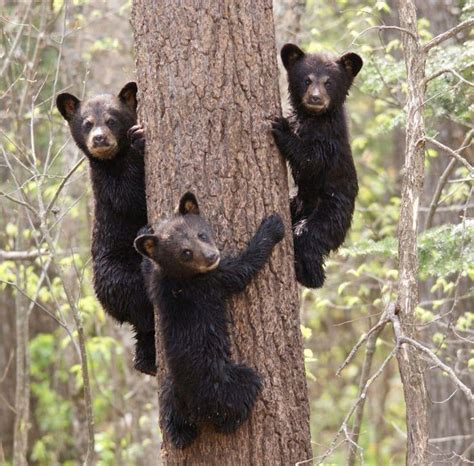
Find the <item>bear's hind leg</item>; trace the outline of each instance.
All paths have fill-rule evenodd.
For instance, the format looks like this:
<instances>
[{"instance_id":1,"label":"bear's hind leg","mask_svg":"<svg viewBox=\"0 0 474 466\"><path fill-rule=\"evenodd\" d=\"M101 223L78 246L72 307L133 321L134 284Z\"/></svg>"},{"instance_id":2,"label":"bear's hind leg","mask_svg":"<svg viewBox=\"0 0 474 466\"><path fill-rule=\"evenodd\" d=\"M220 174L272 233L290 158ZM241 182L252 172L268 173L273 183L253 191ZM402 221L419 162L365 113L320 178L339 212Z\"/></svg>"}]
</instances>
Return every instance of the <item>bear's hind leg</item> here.
<instances>
[{"instance_id":1,"label":"bear's hind leg","mask_svg":"<svg viewBox=\"0 0 474 466\"><path fill-rule=\"evenodd\" d=\"M136 338L134 362L134 368L141 372L152 376L156 376L157 368L156 364L155 333L153 332L144 332L136 331Z\"/></svg>"},{"instance_id":2,"label":"bear's hind leg","mask_svg":"<svg viewBox=\"0 0 474 466\"><path fill-rule=\"evenodd\" d=\"M235 431L249 416L262 387L262 383L260 377L257 372L250 368L243 365L235 364L229 364L226 369L226 374L225 381L219 391L218 401L217 399L218 410L212 418L212 422L217 432L229 434Z\"/></svg>"},{"instance_id":3,"label":"bear's hind leg","mask_svg":"<svg viewBox=\"0 0 474 466\"><path fill-rule=\"evenodd\" d=\"M317 236L311 229L308 229L307 220L303 220L304 224L298 224L294 225L294 242L295 270L297 281L302 285L308 288L319 288L323 286L325 280L324 259Z\"/></svg>"},{"instance_id":4,"label":"bear's hind leg","mask_svg":"<svg viewBox=\"0 0 474 466\"><path fill-rule=\"evenodd\" d=\"M162 385L160 396L160 417L163 429L168 436L173 446L178 449L183 449L190 445L196 438L198 434L197 426L187 417L175 392L171 379L167 378Z\"/></svg>"}]
</instances>

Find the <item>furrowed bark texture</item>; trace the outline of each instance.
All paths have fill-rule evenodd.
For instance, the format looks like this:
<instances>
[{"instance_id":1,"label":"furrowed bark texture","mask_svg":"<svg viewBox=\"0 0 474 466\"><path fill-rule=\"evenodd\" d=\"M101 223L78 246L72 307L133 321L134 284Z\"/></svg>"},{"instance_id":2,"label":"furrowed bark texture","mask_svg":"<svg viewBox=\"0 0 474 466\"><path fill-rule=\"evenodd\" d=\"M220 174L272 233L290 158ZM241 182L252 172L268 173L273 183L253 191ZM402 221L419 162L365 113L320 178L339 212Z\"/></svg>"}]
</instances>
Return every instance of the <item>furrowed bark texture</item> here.
<instances>
[{"instance_id":1,"label":"furrowed bark texture","mask_svg":"<svg viewBox=\"0 0 474 466\"><path fill-rule=\"evenodd\" d=\"M399 275L398 298L399 318L403 333L407 336L414 337L414 315L418 300L418 292L417 269L418 265L417 248L418 210L424 175L424 124L423 115L424 89L423 83L425 66L425 56L418 41L408 34L402 34L402 40L407 73L408 94L406 106L407 117L405 158L399 226ZM403 345L397 355L405 396L407 425L407 465L426 465L428 435L427 412L427 395L420 357L411 346ZM418 38L416 11L413 0L398 0L400 26L410 31Z\"/></svg>"},{"instance_id":2,"label":"furrowed bark texture","mask_svg":"<svg viewBox=\"0 0 474 466\"><path fill-rule=\"evenodd\" d=\"M153 221L172 211L182 193L190 189L198 196L202 209L214 227L220 249L228 254L241 250L253 234L263 217L275 211L283 216L287 231L286 238L274 251L270 263L245 292L234 300L231 307L233 358L256 368L264 380L264 389L250 420L233 435L225 436L216 434L209 428L204 429L196 442L185 451L175 451L165 439L162 448L162 457L165 464L224 464L228 465L293 464L311 457L308 404L299 321L299 304L293 265L286 168L273 143L269 129L269 119L280 113L275 43L271 0L256 2L249 0L225 0L217 2L189 2L134 0L132 15L136 49L141 122L145 124L147 138L146 173L149 219ZM164 376L163 353L158 349L159 380Z\"/></svg>"}]
</instances>

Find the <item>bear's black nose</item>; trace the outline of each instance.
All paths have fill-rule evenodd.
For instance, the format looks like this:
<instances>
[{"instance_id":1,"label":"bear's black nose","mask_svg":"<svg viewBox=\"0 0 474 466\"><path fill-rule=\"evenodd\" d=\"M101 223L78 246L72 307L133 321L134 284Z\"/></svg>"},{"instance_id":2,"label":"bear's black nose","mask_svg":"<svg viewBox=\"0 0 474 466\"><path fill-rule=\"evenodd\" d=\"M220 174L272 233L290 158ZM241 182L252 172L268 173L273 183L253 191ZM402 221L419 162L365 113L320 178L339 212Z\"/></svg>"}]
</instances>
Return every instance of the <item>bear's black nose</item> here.
<instances>
[{"instance_id":1,"label":"bear's black nose","mask_svg":"<svg viewBox=\"0 0 474 466\"><path fill-rule=\"evenodd\" d=\"M211 253L205 255L206 262L210 265L214 263L218 259L219 255L218 253Z\"/></svg>"},{"instance_id":2,"label":"bear's black nose","mask_svg":"<svg viewBox=\"0 0 474 466\"><path fill-rule=\"evenodd\" d=\"M314 105L318 105L322 104L322 100L320 96L313 96L315 95L311 96L309 100L310 104Z\"/></svg>"},{"instance_id":3,"label":"bear's black nose","mask_svg":"<svg viewBox=\"0 0 474 466\"><path fill-rule=\"evenodd\" d=\"M106 139L104 135L102 134L98 134L93 136L93 141L94 145L103 145L106 143Z\"/></svg>"}]
</instances>

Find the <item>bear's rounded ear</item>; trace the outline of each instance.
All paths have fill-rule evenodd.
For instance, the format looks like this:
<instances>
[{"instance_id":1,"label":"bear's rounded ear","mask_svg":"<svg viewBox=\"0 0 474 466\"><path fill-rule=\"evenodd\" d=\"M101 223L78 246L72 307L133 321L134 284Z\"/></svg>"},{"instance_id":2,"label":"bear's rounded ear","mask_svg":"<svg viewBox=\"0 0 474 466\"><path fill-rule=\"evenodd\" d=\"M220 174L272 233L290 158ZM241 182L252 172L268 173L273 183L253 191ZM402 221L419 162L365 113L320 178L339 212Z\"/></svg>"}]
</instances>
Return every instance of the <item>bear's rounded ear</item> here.
<instances>
[{"instance_id":1,"label":"bear's rounded ear","mask_svg":"<svg viewBox=\"0 0 474 466\"><path fill-rule=\"evenodd\" d=\"M179 202L178 208L177 210L178 214L183 215L192 214L199 215L200 211L198 203L196 198L194 194L190 192L186 192L181 198Z\"/></svg>"},{"instance_id":2,"label":"bear's rounded ear","mask_svg":"<svg viewBox=\"0 0 474 466\"><path fill-rule=\"evenodd\" d=\"M134 241L134 246L137 251L142 255L149 258L153 258L155 250L158 245L158 238L154 235L147 234L145 235L141 235L137 237Z\"/></svg>"},{"instance_id":3,"label":"bear's rounded ear","mask_svg":"<svg viewBox=\"0 0 474 466\"><path fill-rule=\"evenodd\" d=\"M354 53L347 53L340 57L337 62L341 65L352 79L358 74L361 69L363 65L363 60L358 54Z\"/></svg>"},{"instance_id":4,"label":"bear's rounded ear","mask_svg":"<svg viewBox=\"0 0 474 466\"><path fill-rule=\"evenodd\" d=\"M129 82L123 87L118 96L122 103L129 107L135 113L137 109L137 94L138 90L136 82Z\"/></svg>"},{"instance_id":5,"label":"bear's rounded ear","mask_svg":"<svg viewBox=\"0 0 474 466\"><path fill-rule=\"evenodd\" d=\"M305 54L299 47L293 44L289 43L283 46L281 50L281 58L284 65L285 69L289 70L296 62L302 58Z\"/></svg>"},{"instance_id":6,"label":"bear's rounded ear","mask_svg":"<svg viewBox=\"0 0 474 466\"><path fill-rule=\"evenodd\" d=\"M80 100L73 95L68 93L62 93L57 96L56 101L56 105L59 111L65 120L69 122L72 120L78 109L80 105Z\"/></svg>"}]
</instances>

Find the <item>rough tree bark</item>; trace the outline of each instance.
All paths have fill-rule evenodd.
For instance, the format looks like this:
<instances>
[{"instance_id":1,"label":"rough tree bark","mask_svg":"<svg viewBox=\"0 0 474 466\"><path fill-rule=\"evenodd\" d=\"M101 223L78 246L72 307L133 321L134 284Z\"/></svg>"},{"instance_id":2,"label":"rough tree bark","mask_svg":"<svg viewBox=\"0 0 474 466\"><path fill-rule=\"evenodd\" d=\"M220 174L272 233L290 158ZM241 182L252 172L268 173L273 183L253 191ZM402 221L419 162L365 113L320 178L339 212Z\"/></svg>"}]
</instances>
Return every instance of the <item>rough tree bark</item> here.
<instances>
[{"instance_id":1,"label":"rough tree bark","mask_svg":"<svg viewBox=\"0 0 474 466\"><path fill-rule=\"evenodd\" d=\"M297 44L301 43L301 34L303 18L306 10L306 0L274 0L273 5L275 20L275 27L276 43L278 52L285 43L289 42ZM288 90L287 73L282 63L278 62L279 72L279 86L281 99L281 103L283 114L289 113L290 104Z\"/></svg>"},{"instance_id":2,"label":"rough tree bark","mask_svg":"<svg viewBox=\"0 0 474 466\"><path fill-rule=\"evenodd\" d=\"M407 116L405 158L403 173L402 194L399 227L399 269L398 304L400 324L405 335L414 338L414 328L415 310L418 304L418 289L417 270L418 264L417 249L418 211L424 175L424 123L423 116L425 61L425 55L420 44L417 27L416 9L412 0L398 0L398 8L401 27L412 33L402 33L402 42L407 73L408 95L406 105ZM426 465L428 435L427 412L427 395L420 357L412 346L403 345L397 353L397 357L403 386L406 405L407 435L407 465Z\"/></svg>"},{"instance_id":3,"label":"rough tree bark","mask_svg":"<svg viewBox=\"0 0 474 466\"><path fill-rule=\"evenodd\" d=\"M187 2L134 0L132 18L136 48L141 121L145 124L147 137L146 178L150 222L170 212L183 192L190 189L197 194L205 213L214 227L220 249L230 254L242 249L264 216L276 211L282 213L287 229L286 240L275 249L270 263L243 295L234 300L231 311L232 321L231 328L234 358L256 368L264 379L264 389L250 420L234 435L220 436L207 429L191 447L181 452L173 449L164 438L162 457L165 464L224 464L228 465L293 464L311 457L308 403L299 322L298 296L294 273L289 220L287 177L285 166L274 145L269 130L269 119L279 112L278 76L271 0L225 0L218 2ZM158 349L159 381L164 375L163 355Z\"/></svg>"}]
</instances>

